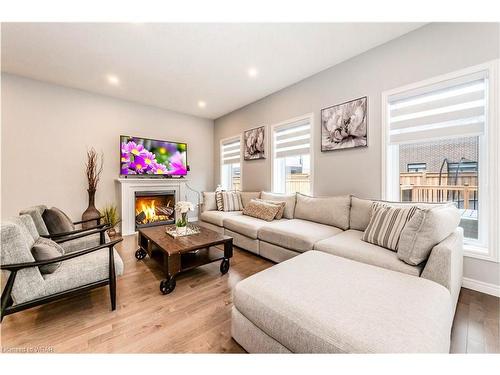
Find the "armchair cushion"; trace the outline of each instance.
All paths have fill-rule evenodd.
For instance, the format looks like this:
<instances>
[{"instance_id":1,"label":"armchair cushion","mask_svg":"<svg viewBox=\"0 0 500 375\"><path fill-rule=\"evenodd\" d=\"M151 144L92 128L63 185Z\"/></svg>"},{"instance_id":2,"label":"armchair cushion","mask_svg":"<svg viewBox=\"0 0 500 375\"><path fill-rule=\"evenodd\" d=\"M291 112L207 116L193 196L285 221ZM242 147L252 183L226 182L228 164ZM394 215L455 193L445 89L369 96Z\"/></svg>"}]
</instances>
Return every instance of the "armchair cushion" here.
<instances>
[{"instance_id":1,"label":"armchair cushion","mask_svg":"<svg viewBox=\"0 0 500 375\"><path fill-rule=\"evenodd\" d=\"M34 243L32 249L31 247L31 252L36 261L40 261L52 259L61 256L65 253L63 248L58 244L52 240L41 237ZM60 266L62 262L58 262L45 265L39 267L42 274L46 274L55 272Z\"/></svg>"},{"instance_id":2,"label":"armchair cushion","mask_svg":"<svg viewBox=\"0 0 500 375\"><path fill-rule=\"evenodd\" d=\"M54 273L42 275L45 280L44 287L44 296L50 295L89 284L96 282L105 280L109 278L109 249L105 248L94 252L62 262L61 266ZM116 276L122 275L124 267L123 262L116 250L113 250L114 254L114 260Z\"/></svg>"},{"instance_id":3,"label":"armchair cushion","mask_svg":"<svg viewBox=\"0 0 500 375\"><path fill-rule=\"evenodd\" d=\"M66 254L101 245L100 244L100 233L90 235L61 243L61 245ZM104 234L105 238L105 242L110 242L109 236L106 231Z\"/></svg>"},{"instance_id":4,"label":"armchair cushion","mask_svg":"<svg viewBox=\"0 0 500 375\"><path fill-rule=\"evenodd\" d=\"M55 234L73 231L75 228L72 222L68 216L62 211L55 207L45 210L42 215L43 220L50 234Z\"/></svg>"}]
</instances>

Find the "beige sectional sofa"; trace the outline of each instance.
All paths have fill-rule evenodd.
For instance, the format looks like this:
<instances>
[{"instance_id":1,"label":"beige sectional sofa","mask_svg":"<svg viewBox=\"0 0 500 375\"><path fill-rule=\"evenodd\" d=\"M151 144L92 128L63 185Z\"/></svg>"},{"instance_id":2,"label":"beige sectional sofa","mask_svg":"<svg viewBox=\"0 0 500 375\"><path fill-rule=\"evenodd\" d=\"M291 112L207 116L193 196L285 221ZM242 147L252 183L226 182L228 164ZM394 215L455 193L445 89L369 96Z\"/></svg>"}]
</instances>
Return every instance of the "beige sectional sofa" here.
<instances>
[{"instance_id":1,"label":"beige sectional sofa","mask_svg":"<svg viewBox=\"0 0 500 375\"><path fill-rule=\"evenodd\" d=\"M314 198L298 194L287 196L262 192L242 192L243 205L253 198L287 202L283 219L268 222L236 212L216 211L215 198L206 193L200 216L202 224L219 232L232 236L235 245L278 263L287 261L240 282L234 290L233 336L248 352L442 352L449 350L449 336L462 279L462 228L437 225L436 230L447 230L446 238L433 247L427 261L417 265L411 265L399 259L396 252L362 241L363 232L368 225L373 201L349 196Z\"/></svg>"}]
</instances>

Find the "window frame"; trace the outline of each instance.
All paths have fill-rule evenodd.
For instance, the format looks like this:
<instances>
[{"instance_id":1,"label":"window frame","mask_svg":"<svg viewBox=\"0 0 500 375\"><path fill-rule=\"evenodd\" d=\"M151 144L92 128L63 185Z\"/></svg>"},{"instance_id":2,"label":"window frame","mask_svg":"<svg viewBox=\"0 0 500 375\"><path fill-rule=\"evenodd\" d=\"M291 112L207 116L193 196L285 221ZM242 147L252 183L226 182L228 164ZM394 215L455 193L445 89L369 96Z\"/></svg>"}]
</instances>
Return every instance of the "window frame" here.
<instances>
[{"instance_id":1,"label":"window frame","mask_svg":"<svg viewBox=\"0 0 500 375\"><path fill-rule=\"evenodd\" d=\"M308 113L303 115L288 119L272 125L270 127L269 137L271 162L270 169L270 181L271 191L275 193L274 180L275 149L274 140L274 135L275 129L284 125L296 122L303 120L308 120L310 124L310 151L309 155L310 159L310 194L314 197L314 162L315 158L314 151L315 140L314 121L314 113Z\"/></svg>"},{"instance_id":2,"label":"window frame","mask_svg":"<svg viewBox=\"0 0 500 375\"><path fill-rule=\"evenodd\" d=\"M234 141L239 139L240 143L240 163L239 161L240 167L240 191L244 191L243 188L243 151L242 153L243 147L243 135L241 132L240 134L220 139L219 146L219 185L222 186L222 180L223 180L222 176L224 164L222 154L224 144ZM233 186L228 190L234 190Z\"/></svg>"},{"instance_id":3,"label":"window frame","mask_svg":"<svg viewBox=\"0 0 500 375\"><path fill-rule=\"evenodd\" d=\"M382 126L381 133L381 170L382 174L381 185L381 193L382 199L387 200L395 196L395 190L396 181L399 189L399 180L395 179L396 164L399 176L399 154L395 151L389 151L393 147L389 143L389 98L396 94L483 71L487 71L488 75L486 123L484 134L484 141L480 141L479 162L479 192L481 199L479 209L484 212L484 207L488 207L487 214L480 218L483 224L479 226L480 233L487 237L487 245L482 247L464 240L464 256L495 262L500 262L499 256L500 234L498 230L500 223L500 173L496 166L500 165L500 154L498 147L500 140L498 102L500 98L498 93L499 87L498 76L500 69L500 60L496 59L491 61L400 87L382 92L381 99Z\"/></svg>"}]
</instances>

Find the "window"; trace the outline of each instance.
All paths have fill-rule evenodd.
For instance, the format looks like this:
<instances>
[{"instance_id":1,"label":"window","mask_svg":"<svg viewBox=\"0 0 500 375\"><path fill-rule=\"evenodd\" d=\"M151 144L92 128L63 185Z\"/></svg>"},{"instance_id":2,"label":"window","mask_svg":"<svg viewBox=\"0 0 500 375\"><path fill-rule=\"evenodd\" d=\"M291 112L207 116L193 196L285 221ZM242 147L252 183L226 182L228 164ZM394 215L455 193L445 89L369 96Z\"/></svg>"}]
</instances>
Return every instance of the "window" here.
<instances>
[{"instance_id":1,"label":"window","mask_svg":"<svg viewBox=\"0 0 500 375\"><path fill-rule=\"evenodd\" d=\"M227 139L221 141L221 185L224 190L241 190L241 139L240 136Z\"/></svg>"},{"instance_id":2,"label":"window","mask_svg":"<svg viewBox=\"0 0 500 375\"><path fill-rule=\"evenodd\" d=\"M273 191L279 193L293 193L297 192L305 194L312 194L311 155L311 146L312 116L308 115L303 117L272 126L272 175Z\"/></svg>"},{"instance_id":3,"label":"window","mask_svg":"<svg viewBox=\"0 0 500 375\"><path fill-rule=\"evenodd\" d=\"M422 172L426 171L427 165L427 163L408 163L407 166L407 172Z\"/></svg>"},{"instance_id":4,"label":"window","mask_svg":"<svg viewBox=\"0 0 500 375\"><path fill-rule=\"evenodd\" d=\"M465 242L468 248L485 257L494 255L494 245L498 240L496 230L492 233L491 226L498 208L498 199L491 189L494 178L489 167L497 152L491 145L495 145L497 134L489 125L494 117L493 105L492 76L493 72L488 64L474 68L385 93L383 97L385 130L384 139L384 197L388 199L412 202L452 202L460 209L461 218L460 225L464 231Z\"/></svg>"}]
</instances>

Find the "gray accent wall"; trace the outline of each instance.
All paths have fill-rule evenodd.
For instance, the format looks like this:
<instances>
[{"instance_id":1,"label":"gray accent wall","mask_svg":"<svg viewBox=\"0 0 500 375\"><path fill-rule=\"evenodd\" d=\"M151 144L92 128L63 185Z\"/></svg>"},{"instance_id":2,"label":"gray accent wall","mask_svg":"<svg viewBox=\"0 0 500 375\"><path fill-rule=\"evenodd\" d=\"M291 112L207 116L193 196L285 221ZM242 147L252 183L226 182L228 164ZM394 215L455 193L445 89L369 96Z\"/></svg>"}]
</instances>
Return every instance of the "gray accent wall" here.
<instances>
[{"instance_id":1,"label":"gray accent wall","mask_svg":"<svg viewBox=\"0 0 500 375\"><path fill-rule=\"evenodd\" d=\"M179 113L42 82L2 73L1 91L2 119L1 137L2 217L17 215L20 209L37 204L59 207L75 219L79 218L87 206L88 201L84 168L87 147L93 147L99 152L104 152L104 169L96 196L96 206L100 208L109 203L119 204L119 189L115 180L119 175L119 136L123 134L175 141L188 142L188 162L191 168L188 176L189 184L194 188L201 191L213 188L213 121Z\"/></svg>"},{"instance_id":2,"label":"gray accent wall","mask_svg":"<svg viewBox=\"0 0 500 375\"><path fill-rule=\"evenodd\" d=\"M263 125L267 126L309 113L314 113L314 182L313 187L315 195L330 195L350 193L367 198L381 198L381 95L384 91L499 58L500 28L498 23L436 23L427 25L403 36L317 74L224 116L215 120L214 139L214 184L220 183L219 143L221 139L240 134L245 130ZM368 147L350 150L336 151L325 153L320 152L320 109L363 96L368 96L369 118ZM242 162L242 185L244 190L271 190L271 158L264 160ZM500 277L497 263L466 258L464 268L466 277L492 284L500 285ZM265 79L265 71L261 71L259 79Z\"/></svg>"}]
</instances>

